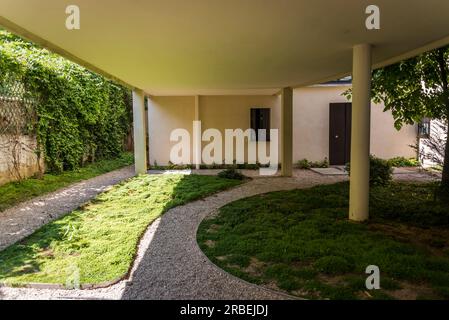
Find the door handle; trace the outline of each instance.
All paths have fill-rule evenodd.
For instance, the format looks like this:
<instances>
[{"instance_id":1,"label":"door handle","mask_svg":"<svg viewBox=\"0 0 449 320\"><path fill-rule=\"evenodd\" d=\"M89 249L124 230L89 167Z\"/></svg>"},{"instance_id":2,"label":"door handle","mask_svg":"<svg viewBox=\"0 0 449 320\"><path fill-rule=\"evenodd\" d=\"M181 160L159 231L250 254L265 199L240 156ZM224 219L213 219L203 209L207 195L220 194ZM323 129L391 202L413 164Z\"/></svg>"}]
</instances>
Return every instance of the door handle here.
<instances>
[{"instance_id":1,"label":"door handle","mask_svg":"<svg viewBox=\"0 0 449 320\"><path fill-rule=\"evenodd\" d=\"M339 135L335 135L335 138L338 139L339 137Z\"/></svg>"}]
</instances>

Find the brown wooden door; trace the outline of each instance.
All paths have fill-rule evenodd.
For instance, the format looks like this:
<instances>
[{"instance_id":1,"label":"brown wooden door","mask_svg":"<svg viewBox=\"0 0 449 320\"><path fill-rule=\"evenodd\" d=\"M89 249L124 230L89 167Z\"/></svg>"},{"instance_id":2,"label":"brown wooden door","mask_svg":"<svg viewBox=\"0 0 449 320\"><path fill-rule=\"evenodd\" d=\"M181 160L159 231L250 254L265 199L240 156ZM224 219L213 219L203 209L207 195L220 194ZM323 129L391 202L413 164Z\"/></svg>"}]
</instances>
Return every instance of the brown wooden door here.
<instances>
[{"instance_id":1,"label":"brown wooden door","mask_svg":"<svg viewBox=\"0 0 449 320\"><path fill-rule=\"evenodd\" d=\"M351 130L351 103L330 103L329 122L329 163L332 165L344 165L350 161Z\"/></svg>"}]
</instances>

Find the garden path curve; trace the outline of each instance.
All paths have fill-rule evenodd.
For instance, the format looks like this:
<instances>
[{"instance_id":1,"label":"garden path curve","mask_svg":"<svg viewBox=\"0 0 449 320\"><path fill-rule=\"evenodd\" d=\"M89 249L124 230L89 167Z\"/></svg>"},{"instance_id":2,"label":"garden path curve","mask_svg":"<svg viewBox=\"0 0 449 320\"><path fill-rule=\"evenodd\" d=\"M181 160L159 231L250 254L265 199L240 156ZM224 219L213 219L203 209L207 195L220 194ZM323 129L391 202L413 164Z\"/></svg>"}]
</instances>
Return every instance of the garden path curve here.
<instances>
[{"instance_id":1,"label":"garden path curve","mask_svg":"<svg viewBox=\"0 0 449 320\"><path fill-rule=\"evenodd\" d=\"M129 166L116 170L79 182L73 184L58 190L32 199L19 204L0 213L0 250L1 250L33 233L37 229L55 219L63 215L76 209L90 200L100 193L105 191L110 187L126 179L134 176L134 166Z\"/></svg>"},{"instance_id":2,"label":"garden path curve","mask_svg":"<svg viewBox=\"0 0 449 320\"><path fill-rule=\"evenodd\" d=\"M288 296L259 287L236 278L215 266L202 252L199 248L196 241L196 231L201 221L221 207L236 200L254 195L273 191L312 187L321 184L329 184L349 179L345 176L326 176L306 170L295 170L292 178L273 177L256 178L244 184L197 201L171 209L150 225L139 244L138 253L132 269L129 278L107 287L89 290L66 290L38 288L16 288L0 287L0 299L284 299ZM395 180L415 180L429 181L432 177L412 177L395 175Z\"/></svg>"},{"instance_id":3,"label":"garden path curve","mask_svg":"<svg viewBox=\"0 0 449 320\"><path fill-rule=\"evenodd\" d=\"M28 288L0 288L0 298L7 299L285 299L287 296L243 281L225 272L214 265L202 252L196 243L196 231L201 221L221 207L236 200L258 194L274 191L309 187L320 184L334 183L348 178L339 176L325 176L309 171L297 170L292 178L271 177L267 178L256 178L242 185L191 203L171 209L158 219L148 228L139 245L138 255L135 261L129 278L109 287L90 290L63 290Z\"/></svg>"}]
</instances>

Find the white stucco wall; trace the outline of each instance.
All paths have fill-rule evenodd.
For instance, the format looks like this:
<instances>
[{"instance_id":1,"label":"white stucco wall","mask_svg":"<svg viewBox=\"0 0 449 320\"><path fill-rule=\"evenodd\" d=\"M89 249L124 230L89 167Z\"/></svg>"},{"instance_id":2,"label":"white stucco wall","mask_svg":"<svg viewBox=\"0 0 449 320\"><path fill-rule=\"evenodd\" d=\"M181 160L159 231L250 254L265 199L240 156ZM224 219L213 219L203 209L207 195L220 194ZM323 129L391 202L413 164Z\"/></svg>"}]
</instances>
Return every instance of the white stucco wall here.
<instances>
[{"instance_id":1,"label":"white stucco wall","mask_svg":"<svg viewBox=\"0 0 449 320\"><path fill-rule=\"evenodd\" d=\"M149 157L150 165L154 165L155 161L160 165L167 165L170 159L170 149L177 142L170 142L170 134L172 130L179 128L183 128L189 131L192 138L193 136L193 123L195 115L195 97L151 97L148 108ZM271 128L275 129L279 128L279 106L280 100L278 96L201 96L199 100L200 108L199 114L202 124L202 131L212 128L218 129L221 132L224 140L225 134L225 129L239 129L247 130L250 126L250 109L257 107L271 108ZM191 151L191 161L193 158L193 151ZM203 146L207 144L207 142L203 142ZM247 160L245 151L245 161ZM244 144L246 149L247 143ZM193 143L191 140L191 147Z\"/></svg>"},{"instance_id":2,"label":"white stucco wall","mask_svg":"<svg viewBox=\"0 0 449 320\"><path fill-rule=\"evenodd\" d=\"M348 101L340 94L349 87L345 86L319 86L295 89L293 97L293 158L294 162L304 158L313 161L318 161L329 157L329 103ZM246 131L250 126L250 109L255 107L266 108L271 108L271 129L279 129L280 123L280 96L201 96L199 100L200 109L199 113L203 131L209 128L215 128L221 131L224 138L224 130L240 128ZM151 166L155 161L160 165L166 165L169 160L171 146L175 144L169 141L171 131L176 128L186 128L192 136L192 123L195 113L195 97L152 97L148 107L149 131L149 157ZM398 132L393 125L393 118L390 112L383 112L383 106L372 104L371 139L371 153L382 158L390 158L398 156L415 157L415 152L409 145L415 144L417 131L416 126L407 126Z\"/></svg>"},{"instance_id":3,"label":"white stucco wall","mask_svg":"<svg viewBox=\"0 0 449 320\"><path fill-rule=\"evenodd\" d=\"M156 161L158 165L167 165L170 159L170 150L177 142L170 142L170 134L174 129L181 128L187 129L192 137L192 124L195 114L195 97L187 97L152 97L148 102L148 115L149 155L149 164L154 165ZM193 154L191 151L191 160Z\"/></svg>"},{"instance_id":4,"label":"white stucco wall","mask_svg":"<svg viewBox=\"0 0 449 320\"><path fill-rule=\"evenodd\" d=\"M317 86L298 89L294 90L294 118L293 157L294 161L304 158L313 161L319 161L329 157L329 103L342 103L347 102L346 98L341 94L350 87L344 86ZM394 119L389 111L383 112L384 106L381 104L372 104L371 109L371 143L370 147L371 153L379 157L387 159L398 156L411 157L416 157L416 152L409 146L416 143L417 130L416 126L405 126L398 132L394 127Z\"/></svg>"},{"instance_id":5,"label":"white stucco wall","mask_svg":"<svg viewBox=\"0 0 449 320\"><path fill-rule=\"evenodd\" d=\"M271 124L271 129L279 129L280 125L280 98L277 96L202 96L200 99L200 118L202 122L202 127L203 131L210 128L218 129L225 138L225 129L235 129L239 128L243 130L250 128L250 108L270 108ZM247 161L247 152L245 152L245 161ZM269 144L268 142L267 150L269 155ZM245 143L245 150L247 150L247 143ZM207 144L206 141L203 145Z\"/></svg>"},{"instance_id":6,"label":"white stucco wall","mask_svg":"<svg viewBox=\"0 0 449 320\"><path fill-rule=\"evenodd\" d=\"M440 120L430 120L430 130L428 138L421 138L419 142L420 158L421 164L425 167L442 166L444 162L444 156L446 144L447 136L447 123Z\"/></svg>"}]
</instances>

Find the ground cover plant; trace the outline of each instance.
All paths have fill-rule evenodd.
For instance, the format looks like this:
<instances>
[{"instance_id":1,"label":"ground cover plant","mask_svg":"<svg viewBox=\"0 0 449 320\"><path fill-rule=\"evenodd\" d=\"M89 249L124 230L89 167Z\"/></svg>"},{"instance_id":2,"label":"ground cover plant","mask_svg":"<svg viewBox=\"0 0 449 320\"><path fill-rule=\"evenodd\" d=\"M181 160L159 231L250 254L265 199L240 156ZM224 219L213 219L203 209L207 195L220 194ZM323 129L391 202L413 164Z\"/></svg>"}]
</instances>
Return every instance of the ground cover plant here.
<instances>
[{"instance_id":1,"label":"ground cover plant","mask_svg":"<svg viewBox=\"0 0 449 320\"><path fill-rule=\"evenodd\" d=\"M449 299L449 207L447 203L434 198L434 185L395 183L373 186L371 193L371 217L369 223L356 223L348 221L348 182L332 185L319 186L309 189L274 192L236 201L221 208L217 215L203 221L199 228L197 237L200 247L213 262L225 270L245 280L300 297L315 299ZM378 265L381 272L380 290L366 290L365 285L365 270L368 265Z\"/></svg>"},{"instance_id":2,"label":"ground cover plant","mask_svg":"<svg viewBox=\"0 0 449 320\"><path fill-rule=\"evenodd\" d=\"M126 275L131 265L137 250L137 243L149 224L171 208L233 186L240 185L240 181L220 178L215 176L185 175L141 175L115 186L84 206L44 226L30 236L0 252L0 282L19 285L31 282L65 284L74 272L78 272L80 284L96 284L115 280Z\"/></svg>"}]
</instances>

